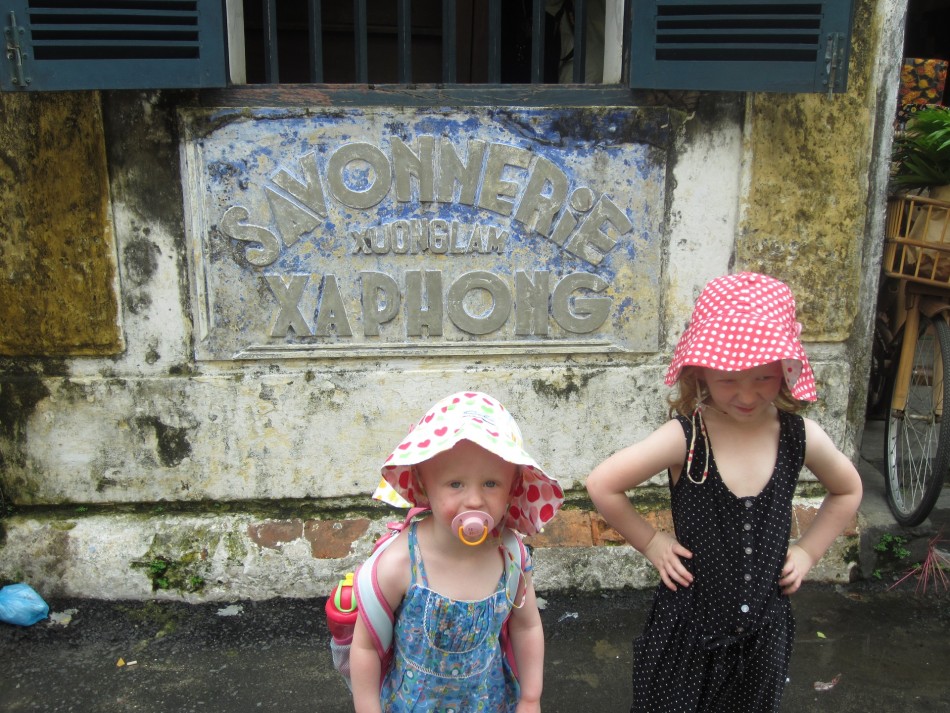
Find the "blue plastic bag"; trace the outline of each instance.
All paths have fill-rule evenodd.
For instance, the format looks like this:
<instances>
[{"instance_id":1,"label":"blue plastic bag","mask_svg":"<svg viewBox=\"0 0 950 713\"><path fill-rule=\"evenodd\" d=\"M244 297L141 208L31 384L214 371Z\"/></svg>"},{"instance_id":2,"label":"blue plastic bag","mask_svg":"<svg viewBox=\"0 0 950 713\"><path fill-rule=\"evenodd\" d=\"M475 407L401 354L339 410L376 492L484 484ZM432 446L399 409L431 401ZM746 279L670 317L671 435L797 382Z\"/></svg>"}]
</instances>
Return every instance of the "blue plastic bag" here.
<instances>
[{"instance_id":1,"label":"blue plastic bag","mask_svg":"<svg viewBox=\"0 0 950 713\"><path fill-rule=\"evenodd\" d=\"M30 626L43 619L47 618L49 610L47 603L28 585L24 583L18 583L3 587L0 591L0 621L21 626Z\"/></svg>"}]
</instances>

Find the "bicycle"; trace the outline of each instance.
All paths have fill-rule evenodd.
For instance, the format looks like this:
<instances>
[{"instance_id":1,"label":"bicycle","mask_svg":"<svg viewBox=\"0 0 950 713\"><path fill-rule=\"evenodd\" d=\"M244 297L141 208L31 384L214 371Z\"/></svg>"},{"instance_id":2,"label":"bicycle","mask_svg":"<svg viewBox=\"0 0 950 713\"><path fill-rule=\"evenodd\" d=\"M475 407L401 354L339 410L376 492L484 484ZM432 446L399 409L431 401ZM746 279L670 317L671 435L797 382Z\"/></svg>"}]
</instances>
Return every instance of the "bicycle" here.
<instances>
[{"instance_id":1,"label":"bicycle","mask_svg":"<svg viewBox=\"0 0 950 713\"><path fill-rule=\"evenodd\" d=\"M872 377L869 384L869 403L887 403L885 441L886 499L893 516L902 526L915 526L928 517L939 495L950 464L950 418L943 417L950 409L950 352L950 233L948 229L950 202L912 195L889 197L885 228L884 283L872 353Z\"/></svg>"}]
</instances>

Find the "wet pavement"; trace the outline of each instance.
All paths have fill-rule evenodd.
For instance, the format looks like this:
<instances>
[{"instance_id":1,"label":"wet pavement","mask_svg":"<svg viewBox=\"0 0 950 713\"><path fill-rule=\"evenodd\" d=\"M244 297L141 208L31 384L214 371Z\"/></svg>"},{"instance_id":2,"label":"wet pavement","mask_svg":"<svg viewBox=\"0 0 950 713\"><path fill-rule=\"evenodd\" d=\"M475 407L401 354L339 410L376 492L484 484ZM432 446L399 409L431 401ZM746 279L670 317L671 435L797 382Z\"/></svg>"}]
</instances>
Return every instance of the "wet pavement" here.
<instances>
[{"instance_id":1,"label":"wet pavement","mask_svg":"<svg viewBox=\"0 0 950 713\"><path fill-rule=\"evenodd\" d=\"M28 628L0 623L0 711L163 712L257 713L261 711L334 713L352 710L346 686L332 667L322 599L194 604L166 601L50 600L52 618ZM950 712L950 591L930 579L926 593L915 576L890 589L908 565L898 562L891 571L877 571L850 585L807 584L792 598L797 621L797 637L782 710L789 713ZM545 680L542 708L546 713L627 712L630 702L631 642L643 625L653 593L649 591L626 591L603 594L538 593L546 601L542 614L546 637ZM861 515L879 531L896 532L883 501L883 481L872 460L881 447L877 425L869 423L860 467L867 491ZM946 488L933 518L915 533L920 543L950 520L950 488Z\"/></svg>"},{"instance_id":2,"label":"wet pavement","mask_svg":"<svg viewBox=\"0 0 950 713\"><path fill-rule=\"evenodd\" d=\"M335 713L352 710L346 688L331 664L322 600L280 600L192 605L175 602L114 602L85 600L51 602L55 619L24 628L0 624L0 711L33 711L183 711L246 713L263 711ZM881 583L861 583L847 586L807 585L792 599L799 627L783 711L830 711L841 712L893 711L904 713L950 711L950 595L916 594L910 581L894 592ZM547 644L543 709L549 713L627 711L629 706L631 641L645 620L651 594L642 590L602 595L573 596L560 593L547 597L543 617Z\"/></svg>"}]
</instances>

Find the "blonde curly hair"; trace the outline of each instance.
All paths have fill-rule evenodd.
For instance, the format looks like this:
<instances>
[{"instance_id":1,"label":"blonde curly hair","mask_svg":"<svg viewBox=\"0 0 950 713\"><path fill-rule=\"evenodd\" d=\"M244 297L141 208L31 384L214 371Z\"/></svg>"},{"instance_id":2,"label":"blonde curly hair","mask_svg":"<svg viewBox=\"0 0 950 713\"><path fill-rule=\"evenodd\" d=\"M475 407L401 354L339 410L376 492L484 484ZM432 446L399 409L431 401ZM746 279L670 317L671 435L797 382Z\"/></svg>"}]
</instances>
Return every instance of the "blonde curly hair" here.
<instances>
[{"instance_id":1,"label":"blonde curly hair","mask_svg":"<svg viewBox=\"0 0 950 713\"><path fill-rule=\"evenodd\" d=\"M677 387L668 398L669 408L669 414L671 418L678 414L690 418L700 404L707 398L709 393L703 380L702 367L687 365L682 368L677 381ZM793 397L786 381L782 379L780 392L774 402L777 408L788 413L796 413L808 406L809 402L798 400Z\"/></svg>"}]
</instances>

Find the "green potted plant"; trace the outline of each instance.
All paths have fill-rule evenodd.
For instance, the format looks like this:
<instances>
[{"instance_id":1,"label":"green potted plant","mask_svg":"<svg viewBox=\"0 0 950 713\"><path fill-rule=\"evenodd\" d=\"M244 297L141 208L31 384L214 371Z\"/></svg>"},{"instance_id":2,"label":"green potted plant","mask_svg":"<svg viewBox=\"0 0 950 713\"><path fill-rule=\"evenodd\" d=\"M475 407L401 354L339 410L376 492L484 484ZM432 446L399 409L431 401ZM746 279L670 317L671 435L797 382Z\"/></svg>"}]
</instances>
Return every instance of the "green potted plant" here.
<instances>
[{"instance_id":1,"label":"green potted plant","mask_svg":"<svg viewBox=\"0 0 950 713\"><path fill-rule=\"evenodd\" d=\"M950 108L933 106L914 113L908 121L904 131L895 137L893 145L893 170L890 183L897 190L929 189L930 197L940 200L950 201Z\"/></svg>"}]
</instances>

